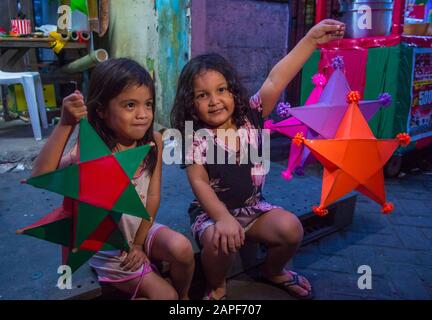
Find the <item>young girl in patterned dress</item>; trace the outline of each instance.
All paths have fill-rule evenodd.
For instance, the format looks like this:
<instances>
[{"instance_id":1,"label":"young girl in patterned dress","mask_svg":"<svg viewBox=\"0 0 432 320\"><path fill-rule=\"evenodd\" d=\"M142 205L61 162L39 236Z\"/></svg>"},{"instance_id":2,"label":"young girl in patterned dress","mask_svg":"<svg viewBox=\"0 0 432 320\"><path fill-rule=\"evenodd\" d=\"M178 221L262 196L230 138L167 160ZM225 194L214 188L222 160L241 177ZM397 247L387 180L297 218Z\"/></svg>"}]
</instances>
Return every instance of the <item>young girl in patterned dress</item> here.
<instances>
[{"instance_id":1,"label":"young girl in patterned dress","mask_svg":"<svg viewBox=\"0 0 432 320\"><path fill-rule=\"evenodd\" d=\"M325 20L312 28L293 50L274 67L258 92L248 101L244 90L234 70L224 58L217 54L207 54L195 57L185 66L181 73L171 116L172 125L181 131L187 141L187 121L193 122L193 144L185 150L185 162L188 178L196 198L191 204L189 210L192 233L202 248L201 259L207 282L207 287L204 299L224 299L226 295L226 276L236 251L240 249L246 239L264 244L267 248L267 257L261 269L261 280L284 290L289 294L300 299L312 299L312 287L306 278L283 268L299 248L303 235L302 226L297 217L286 210L265 201L262 192L266 171L263 163L251 161L251 154L257 154L262 148L260 130L263 126L263 118L270 114L283 91L318 45L342 37L344 32L344 24L333 20ZM194 134L198 131L205 134Z\"/></svg>"}]
</instances>

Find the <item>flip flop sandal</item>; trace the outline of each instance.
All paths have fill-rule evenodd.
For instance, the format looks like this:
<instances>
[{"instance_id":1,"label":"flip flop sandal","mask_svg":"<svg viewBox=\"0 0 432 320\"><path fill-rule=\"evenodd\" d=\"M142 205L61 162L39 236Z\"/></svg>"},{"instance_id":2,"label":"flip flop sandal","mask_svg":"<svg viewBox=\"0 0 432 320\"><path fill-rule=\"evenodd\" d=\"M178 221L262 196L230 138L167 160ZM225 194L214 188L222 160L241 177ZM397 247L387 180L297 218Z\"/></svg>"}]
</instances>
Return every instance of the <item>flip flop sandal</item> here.
<instances>
[{"instance_id":1,"label":"flip flop sandal","mask_svg":"<svg viewBox=\"0 0 432 320\"><path fill-rule=\"evenodd\" d=\"M299 275L295 272L287 271L294 277L290 280L284 282L278 283L273 282L262 276L258 276L257 280L261 282L280 289L284 291L294 298L301 300L310 300L314 298L313 289L309 290L307 295L301 295L292 290L290 287L295 286L297 285L305 290L307 290L300 285Z\"/></svg>"},{"instance_id":2,"label":"flip flop sandal","mask_svg":"<svg viewBox=\"0 0 432 320\"><path fill-rule=\"evenodd\" d=\"M210 291L209 293L208 293L204 296L202 300L227 300L227 296L226 294L221 297L222 298L216 299L211 293Z\"/></svg>"}]
</instances>

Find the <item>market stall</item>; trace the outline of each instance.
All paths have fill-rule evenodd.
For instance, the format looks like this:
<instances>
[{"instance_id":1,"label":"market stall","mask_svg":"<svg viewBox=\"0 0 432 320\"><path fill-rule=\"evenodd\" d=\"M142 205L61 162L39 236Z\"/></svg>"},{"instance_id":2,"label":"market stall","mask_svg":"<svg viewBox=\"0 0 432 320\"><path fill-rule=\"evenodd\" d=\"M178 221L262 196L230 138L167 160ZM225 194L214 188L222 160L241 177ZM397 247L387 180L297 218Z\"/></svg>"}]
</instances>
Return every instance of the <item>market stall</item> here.
<instances>
[{"instance_id":1,"label":"market stall","mask_svg":"<svg viewBox=\"0 0 432 320\"><path fill-rule=\"evenodd\" d=\"M381 109L368 123L377 138L392 138L399 132L407 132L413 137L409 148L398 150L386 166L386 175L391 176L398 175L402 162L402 156L405 152L423 148L432 144L432 37L429 26L432 15L432 1L421 0L416 2L401 0L362 1L352 0L340 0L340 10L344 11L341 20L345 22L347 27L346 38L328 44L315 52L306 64L302 74L301 101L304 102L312 88L310 79L318 71L328 77L332 74L331 61L335 56L342 56L345 61L345 72L352 89L360 92L364 99L374 99L382 92L388 92L392 97L391 106ZM316 22L326 18L327 0L318 0Z\"/></svg>"}]
</instances>

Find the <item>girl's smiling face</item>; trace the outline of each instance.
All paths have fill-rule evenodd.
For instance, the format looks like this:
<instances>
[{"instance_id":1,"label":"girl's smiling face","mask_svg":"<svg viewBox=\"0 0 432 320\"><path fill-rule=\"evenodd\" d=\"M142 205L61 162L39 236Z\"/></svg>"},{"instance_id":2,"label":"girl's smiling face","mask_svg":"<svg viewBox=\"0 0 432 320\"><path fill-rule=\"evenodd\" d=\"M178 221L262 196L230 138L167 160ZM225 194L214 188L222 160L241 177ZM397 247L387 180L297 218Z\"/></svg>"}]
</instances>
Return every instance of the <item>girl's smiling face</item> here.
<instances>
[{"instance_id":1,"label":"girl's smiling face","mask_svg":"<svg viewBox=\"0 0 432 320\"><path fill-rule=\"evenodd\" d=\"M115 132L119 144L124 147L128 148L136 146L136 141L142 139L152 123L153 117L153 109L154 99L148 87L143 85L139 86L133 86L125 89L117 96L110 101L106 111L98 112L99 116L103 119L109 128Z\"/></svg>"},{"instance_id":2,"label":"girl's smiling face","mask_svg":"<svg viewBox=\"0 0 432 320\"><path fill-rule=\"evenodd\" d=\"M235 105L233 95L228 89L228 84L224 76L219 72L212 70L206 70L195 76L193 84L194 86L194 106L200 120L210 127L216 129L225 129L232 128L234 124L231 117L234 111Z\"/></svg>"}]
</instances>

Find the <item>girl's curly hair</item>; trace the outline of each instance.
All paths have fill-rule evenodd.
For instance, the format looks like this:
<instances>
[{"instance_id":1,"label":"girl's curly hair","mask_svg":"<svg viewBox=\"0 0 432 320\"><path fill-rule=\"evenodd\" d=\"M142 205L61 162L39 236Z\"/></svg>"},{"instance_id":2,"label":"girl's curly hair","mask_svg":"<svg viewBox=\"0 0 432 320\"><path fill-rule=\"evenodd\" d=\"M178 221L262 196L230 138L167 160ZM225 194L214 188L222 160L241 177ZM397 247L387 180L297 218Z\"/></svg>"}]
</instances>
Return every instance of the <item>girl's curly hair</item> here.
<instances>
[{"instance_id":1,"label":"girl's curly hair","mask_svg":"<svg viewBox=\"0 0 432 320\"><path fill-rule=\"evenodd\" d=\"M183 68L178 81L176 94L171 113L171 126L179 130L184 135L186 121L193 121L195 131L206 126L198 117L194 104L194 87L193 83L196 76L207 70L217 71L223 75L227 82L229 91L234 97L235 108L232 116L237 128L244 124L247 110L249 105L247 90L242 86L236 71L225 58L218 54L214 53L209 53L194 57Z\"/></svg>"}]
</instances>

